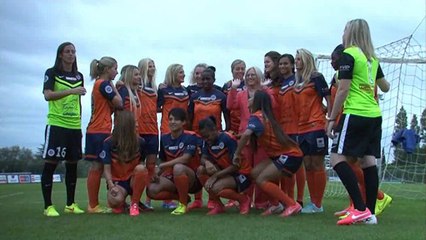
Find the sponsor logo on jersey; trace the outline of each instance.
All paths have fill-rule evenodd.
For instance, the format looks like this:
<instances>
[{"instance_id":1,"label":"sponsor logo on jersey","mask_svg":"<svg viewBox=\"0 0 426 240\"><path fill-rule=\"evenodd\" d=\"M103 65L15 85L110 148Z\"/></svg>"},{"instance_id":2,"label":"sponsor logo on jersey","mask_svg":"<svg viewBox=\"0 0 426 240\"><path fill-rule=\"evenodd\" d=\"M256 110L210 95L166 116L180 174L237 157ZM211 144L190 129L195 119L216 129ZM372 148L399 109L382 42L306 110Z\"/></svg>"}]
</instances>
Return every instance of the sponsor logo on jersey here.
<instances>
[{"instance_id":1,"label":"sponsor logo on jersey","mask_svg":"<svg viewBox=\"0 0 426 240\"><path fill-rule=\"evenodd\" d=\"M48 75L45 75L44 83L45 81L46 83L49 79Z\"/></svg>"},{"instance_id":2,"label":"sponsor logo on jersey","mask_svg":"<svg viewBox=\"0 0 426 240\"><path fill-rule=\"evenodd\" d=\"M184 147L184 143L182 142L180 142L179 145L179 149L182 149Z\"/></svg>"},{"instance_id":3,"label":"sponsor logo on jersey","mask_svg":"<svg viewBox=\"0 0 426 240\"><path fill-rule=\"evenodd\" d=\"M339 67L339 71L347 71L352 67L349 65L342 65Z\"/></svg>"},{"instance_id":4,"label":"sponsor logo on jersey","mask_svg":"<svg viewBox=\"0 0 426 240\"><path fill-rule=\"evenodd\" d=\"M100 158L103 159L106 157L106 153L104 149L99 155Z\"/></svg>"},{"instance_id":5,"label":"sponsor logo on jersey","mask_svg":"<svg viewBox=\"0 0 426 240\"><path fill-rule=\"evenodd\" d=\"M179 148L179 146L170 146L169 145L168 150L173 151L180 149Z\"/></svg>"}]
</instances>

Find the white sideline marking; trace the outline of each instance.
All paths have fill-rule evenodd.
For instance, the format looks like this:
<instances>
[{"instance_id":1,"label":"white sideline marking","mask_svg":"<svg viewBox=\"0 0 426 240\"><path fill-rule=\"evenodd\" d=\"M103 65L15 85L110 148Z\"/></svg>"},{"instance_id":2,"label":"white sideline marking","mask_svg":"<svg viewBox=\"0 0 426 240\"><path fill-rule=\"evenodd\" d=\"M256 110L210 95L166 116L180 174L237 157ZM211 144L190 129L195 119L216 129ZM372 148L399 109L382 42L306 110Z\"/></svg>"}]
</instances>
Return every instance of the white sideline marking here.
<instances>
[{"instance_id":1,"label":"white sideline marking","mask_svg":"<svg viewBox=\"0 0 426 240\"><path fill-rule=\"evenodd\" d=\"M16 192L18 193L14 193L0 196L0 199L11 197L21 195L24 193L22 192Z\"/></svg>"}]
</instances>

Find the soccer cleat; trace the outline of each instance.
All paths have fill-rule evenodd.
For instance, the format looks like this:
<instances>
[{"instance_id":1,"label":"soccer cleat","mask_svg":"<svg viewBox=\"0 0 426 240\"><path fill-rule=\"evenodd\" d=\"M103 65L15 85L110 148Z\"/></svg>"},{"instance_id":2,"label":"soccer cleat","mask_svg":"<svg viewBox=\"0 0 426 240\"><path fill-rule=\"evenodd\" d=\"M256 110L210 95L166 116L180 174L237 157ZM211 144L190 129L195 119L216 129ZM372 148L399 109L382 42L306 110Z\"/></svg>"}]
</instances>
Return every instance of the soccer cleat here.
<instances>
[{"instance_id":1,"label":"soccer cleat","mask_svg":"<svg viewBox=\"0 0 426 240\"><path fill-rule=\"evenodd\" d=\"M84 213L85 211L80 208L77 203L73 203L69 206L65 206L64 211L65 213L69 213L80 214Z\"/></svg>"},{"instance_id":2,"label":"soccer cleat","mask_svg":"<svg viewBox=\"0 0 426 240\"><path fill-rule=\"evenodd\" d=\"M361 222L359 222L360 224L373 225L377 225L378 223L377 219L375 215L371 215L371 217L370 217L365 220Z\"/></svg>"},{"instance_id":3,"label":"soccer cleat","mask_svg":"<svg viewBox=\"0 0 426 240\"><path fill-rule=\"evenodd\" d=\"M121 214L125 212L125 207L123 206L115 208L111 208L111 212L115 214Z\"/></svg>"},{"instance_id":4,"label":"soccer cleat","mask_svg":"<svg viewBox=\"0 0 426 240\"><path fill-rule=\"evenodd\" d=\"M244 200L240 202L239 201L240 209L240 214L241 214L245 215L249 213L250 209L250 205L251 201L250 197L246 195L244 195Z\"/></svg>"},{"instance_id":5,"label":"soccer cleat","mask_svg":"<svg viewBox=\"0 0 426 240\"><path fill-rule=\"evenodd\" d=\"M215 208L217 203L216 202L212 200L208 200L207 204L207 208L210 209L211 209Z\"/></svg>"},{"instance_id":6,"label":"soccer cleat","mask_svg":"<svg viewBox=\"0 0 426 240\"><path fill-rule=\"evenodd\" d=\"M225 204L225 208L228 208L237 207L238 209L239 205L238 201L232 200L231 199Z\"/></svg>"},{"instance_id":7,"label":"soccer cleat","mask_svg":"<svg viewBox=\"0 0 426 240\"><path fill-rule=\"evenodd\" d=\"M150 200L148 203L148 201L144 203L143 202L139 202L138 205L140 211L146 212L153 211L154 209L151 205Z\"/></svg>"},{"instance_id":8,"label":"soccer cleat","mask_svg":"<svg viewBox=\"0 0 426 240\"><path fill-rule=\"evenodd\" d=\"M87 212L90 213L94 214L95 213L110 213L112 212L111 208L105 207L98 205L96 207L92 208L91 209L90 204L87 209Z\"/></svg>"},{"instance_id":9,"label":"soccer cleat","mask_svg":"<svg viewBox=\"0 0 426 240\"><path fill-rule=\"evenodd\" d=\"M203 204L202 200L201 200L195 199L197 200L193 200L195 201L193 202L188 206L188 210L196 209L201 208L202 208Z\"/></svg>"},{"instance_id":10,"label":"soccer cleat","mask_svg":"<svg viewBox=\"0 0 426 240\"><path fill-rule=\"evenodd\" d=\"M261 215L264 216L268 216L273 214L277 214L281 213L284 209L283 205L280 203L277 204L279 205L272 205L264 211Z\"/></svg>"},{"instance_id":11,"label":"soccer cleat","mask_svg":"<svg viewBox=\"0 0 426 240\"><path fill-rule=\"evenodd\" d=\"M369 209L367 207L364 211L360 211L356 209L351 210L347 216L337 222L337 225L350 225L359 222L361 222L371 217L372 215Z\"/></svg>"},{"instance_id":12,"label":"soccer cleat","mask_svg":"<svg viewBox=\"0 0 426 240\"><path fill-rule=\"evenodd\" d=\"M308 205L303 208L302 208L301 212L304 213L309 214L318 213L322 213L324 211L322 206L318 208L316 205L311 202Z\"/></svg>"},{"instance_id":13,"label":"soccer cleat","mask_svg":"<svg viewBox=\"0 0 426 240\"><path fill-rule=\"evenodd\" d=\"M187 210L187 206L179 202L177 208L173 211L170 213L173 215L181 215L185 214Z\"/></svg>"},{"instance_id":14,"label":"soccer cleat","mask_svg":"<svg viewBox=\"0 0 426 240\"><path fill-rule=\"evenodd\" d=\"M288 206L287 206L283 212L283 213L280 214L281 217L287 217L298 214L302 209L301 205L300 204L296 202L294 205Z\"/></svg>"},{"instance_id":15,"label":"soccer cleat","mask_svg":"<svg viewBox=\"0 0 426 240\"><path fill-rule=\"evenodd\" d=\"M223 205L218 203L215 203L214 209L213 207L207 214L208 215L215 215L220 214L225 212L225 209Z\"/></svg>"},{"instance_id":16,"label":"soccer cleat","mask_svg":"<svg viewBox=\"0 0 426 240\"><path fill-rule=\"evenodd\" d=\"M44 211L43 214L48 217L56 217L61 215L58 213L53 205L48 206Z\"/></svg>"},{"instance_id":17,"label":"soccer cleat","mask_svg":"<svg viewBox=\"0 0 426 240\"><path fill-rule=\"evenodd\" d=\"M144 201L146 202L144 203L148 210L149 209L154 210L154 207L152 205L151 200L146 200L148 201Z\"/></svg>"},{"instance_id":18,"label":"soccer cleat","mask_svg":"<svg viewBox=\"0 0 426 240\"><path fill-rule=\"evenodd\" d=\"M172 202L163 202L162 204L162 208L167 209L175 209L177 206L175 202L171 201Z\"/></svg>"},{"instance_id":19,"label":"soccer cleat","mask_svg":"<svg viewBox=\"0 0 426 240\"><path fill-rule=\"evenodd\" d=\"M378 215L382 213L386 207L390 205L392 201L392 197L384 193L384 195L383 199L379 200L378 198L375 207L375 215Z\"/></svg>"},{"instance_id":20,"label":"soccer cleat","mask_svg":"<svg viewBox=\"0 0 426 240\"><path fill-rule=\"evenodd\" d=\"M340 211L335 212L334 214L337 218L338 217L346 216L350 210L353 210L354 208L353 204L350 204L348 207Z\"/></svg>"},{"instance_id":21,"label":"soccer cleat","mask_svg":"<svg viewBox=\"0 0 426 240\"><path fill-rule=\"evenodd\" d=\"M129 210L129 215L132 216L137 216L141 213L139 211L139 207L138 203L132 203Z\"/></svg>"},{"instance_id":22,"label":"soccer cleat","mask_svg":"<svg viewBox=\"0 0 426 240\"><path fill-rule=\"evenodd\" d=\"M263 210L268 209L269 205L269 202L267 201L260 203L256 203L255 202L254 207L259 210Z\"/></svg>"}]
</instances>

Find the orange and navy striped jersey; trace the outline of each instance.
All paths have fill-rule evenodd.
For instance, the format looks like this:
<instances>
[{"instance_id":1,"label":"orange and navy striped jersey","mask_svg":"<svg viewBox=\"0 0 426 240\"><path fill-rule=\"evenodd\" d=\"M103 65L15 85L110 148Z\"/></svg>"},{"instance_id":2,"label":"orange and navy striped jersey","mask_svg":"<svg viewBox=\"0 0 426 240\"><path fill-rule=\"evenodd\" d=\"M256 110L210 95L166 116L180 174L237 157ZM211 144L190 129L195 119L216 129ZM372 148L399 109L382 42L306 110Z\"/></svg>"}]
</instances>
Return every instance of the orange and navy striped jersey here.
<instances>
[{"instance_id":1,"label":"orange and navy striped jersey","mask_svg":"<svg viewBox=\"0 0 426 240\"><path fill-rule=\"evenodd\" d=\"M115 146L114 146L112 141L112 137L108 137L103 144L103 149L99 156L104 164L111 164L111 173L113 181L126 181L132 176L137 165L143 161L144 157L143 148L144 150L144 140L141 138L139 138L139 151L135 153L133 159L127 162L120 162L118 158L118 153L119 149Z\"/></svg>"},{"instance_id":2,"label":"orange and navy striped jersey","mask_svg":"<svg viewBox=\"0 0 426 240\"><path fill-rule=\"evenodd\" d=\"M214 88L208 92L201 90L192 95L190 99L189 104L188 112L192 113L193 117L192 130L199 134L199 121L204 119L212 115L216 120L216 126L218 130L222 130L222 121L221 114L226 112L226 95L220 91Z\"/></svg>"},{"instance_id":3,"label":"orange and navy striped jersey","mask_svg":"<svg viewBox=\"0 0 426 240\"><path fill-rule=\"evenodd\" d=\"M190 154L192 157L190 162L186 165L195 171L200 165L199 144L201 140L194 132L190 131L184 130L182 134L177 138L174 139L171 135L171 133L166 134L161 136L159 157L161 161L166 162L171 161L177 158L182 156L184 154ZM172 173L173 169L174 168L170 167L166 169L165 168L164 173Z\"/></svg>"},{"instance_id":4,"label":"orange and navy striped jersey","mask_svg":"<svg viewBox=\"0 0 426 240\"><path fill-rule=\"evenodd\" d=\"M295 109L297 113L298 117L298 134L301 134L315 131L320 130L325 128L325 118L326 110L322 102L323 98L330 95L330 91L324 77L321 73L317 73L312 76L309 82L303 86L299 86L296 84L293 91L294 97Z\"/></svg>"},{"instance_id":5,"label":"orange and navy striped jersey","mask_svg":"<svg viewBox=\"0 0 426 240\"><path fill-rule=\"evenodd\" d=\"M232 160L234 156L237 146L237 141L235 137L230 134L226 132L220 132L218 137L214 144L210 145L206 142L204 142L202 150L202 155L207 157L208 160L211 161L219 166L221 170L226 168L232 165ZM238 172L242 174L250 174L252 164L243 156L241 156L240 165Z\"/></svg>"},{"instance_id":6,"label":"orange and navy striped jersey","mask_svg":"<svg viewBox=\"0 0 426 240\"><path fill-rule=\"evenodd\" d=\"M277 119L283 130L287 134L298 134L298 115L296 114L294 98L293 92L295 83L295 76L293 75L288 78L283 80L283 83L280 89L277 101L278 109L279 107L280 117Z\"/></svg>"},{"instance_id":7,"label":"orange and navy striped jersey","mask_svg":"<svg viewBox=\"0 0 426 240\"><path fill-rule=\"evenodd\" d=\"M106 80L102 79L97 79L94 84L92 92L91 100L92 110L91 118L87 128L87 133L105 133L110 134L112 129L112 118L111 116L114 110L111 101L116 95L113 89L111 81Z\"/></svg>"},{"instance_id":8,"label":"orange and navy striped jersey","mask_svg":"<svg viewBox=\"0 0 426 240\"><path fill-rule=\"evenodd\" d=\"M139 134L149 134L158 135L157 111L157 94L153 88L145 86L138 90L138 95L140 100L142 104L140 114L138 118L139 130Z\"/></svg>"},{"instance_id":9,"label":"orange and navy striped jersey","mask_svg":"<svg viewBox=\"0 0 426 240\"><path fill-rule=\"evenodd\" d=\"M277 104L279 100L279 93L281 88L281 84L280 86L276 86L270 85L267 87L268 91L268 92L271 97L272 110L274 115L275 119L279 119L281 114L280 112L281 110L278 104Z\"/></svg>"},{"instance_id":10,"label":"orange and navy striped jersey","mask_svg":"<svg viewBox=\"0 0 426 240\"><path fill-rule=\"evenodd\" d=\"M229 130L235 133L238 133L240 122L240 116L241 114L239 109L235 109L237 110L230 110L229 115L230 113L230 128ZM230 91L232 84L232 80L229 80L231 81L226 82L222 88L222 92L226 95L228 96L228 92ZM239 92L245 89L245 82L243 81L242 80L240 86L236 89L238 93Z\"/></svg>"},{"instance_id":11,"label":"orange and navy striped jersey","mask_svg":"<svg viewBox=\"0 0 426 240\"><path fill-rule=\"evenodd\" d=\"M124 86L119 87L118 91L122 99L123 103L123 109L134 113L136 123L136 127L137 131L139 127L138 120L138 116L140 115L141 109L141 105L140 100L137 94L137 91L133 90L130 91L132 91L134 100L136 104L134 104L131 102L130 95L128 89L128 88L123 85Z\"/></svg>"},{"instance_id":12,"label":"orange and navy striped jersey","mask_svg":"<svg viewBox=\"0 0 426 240\"><path fill-rule=\"evenodd\" d=\"M257 111L251 115L249 120L247 129L252 130L257 137L257 141L259 145L265 150L269 157L276 157L282 155L286 155L298 157L302 157L303 153L297 145L296 143L286 146L281 145L278 141L274 133L272 128L272 124L266 118L265 120L261 111Z\"/></svg>"},{"instance_id":13,"label":"orange and navy striped jersey","mask_svg":"<svg viewBox=\"0 0 426 240\"><path fill-rule=\"evenodd\" d=\"M171 86L167 86L167 87L159 89L158 92L157 107L161 109L162 115L160 130L162 135L170 132L168 124L168 115L171 109L176 108L183 108L187 113L188 108L189 96L187 90L182 86L175 88Z\"/></svg>"}]
</instances>

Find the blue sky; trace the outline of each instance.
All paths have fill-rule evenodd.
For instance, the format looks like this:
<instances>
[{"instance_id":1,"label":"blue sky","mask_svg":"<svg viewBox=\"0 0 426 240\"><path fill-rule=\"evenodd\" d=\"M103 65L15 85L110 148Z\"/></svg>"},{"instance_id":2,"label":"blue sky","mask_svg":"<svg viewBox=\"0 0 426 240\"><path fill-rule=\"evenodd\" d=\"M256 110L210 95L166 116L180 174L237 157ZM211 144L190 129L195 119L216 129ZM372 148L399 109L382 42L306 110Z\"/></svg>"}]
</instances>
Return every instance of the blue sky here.
<instances>
[{"instance_id":1,"label":"blue sky","mask_svg":"<svg viewBox=\"0 0 426 240\"><path fill-rule=\"evenodd\" d=\"M34 150L44 142L44 130L46 122L47 106L42 94L43 77L45 70L53 65L57 47L63 41L72 41L76 46L79 71L83 73L88 94L83 97L83 134L90 117L90 94L93 83L89 77L89 67L90 61L107 55L116 58L120 67L127 64L136 64L142 58L149 57L155 60L157 68L157 83L163 81L165 70L172 63L183 63L187 79L196 63L204 62L217 67L217 84L221 85L231 78L230 65L235 58L245 59L247 66L257 66L263 69L263 55L270 50L294 54L297 48L305 48L316 54L329 54L341 40L342 32L347 21L354 18L364 18L369 22L375 46L380 46L410 35L425 16L425 0L395 1L369 1L365 0L353 1L319 1L311 0L289 1L276 0L252 1L224 1L174 1L170 0L140 1L74 1L36 0L4 0L0 9L0 31L2 35L0 43L0 71L2 75L0 87L0 106L2 110L0 117L0 147L16 145L30 148ZM415 33L415 37L424 47L426 35L424 23Z\"/></svg>"}]
</instances>

